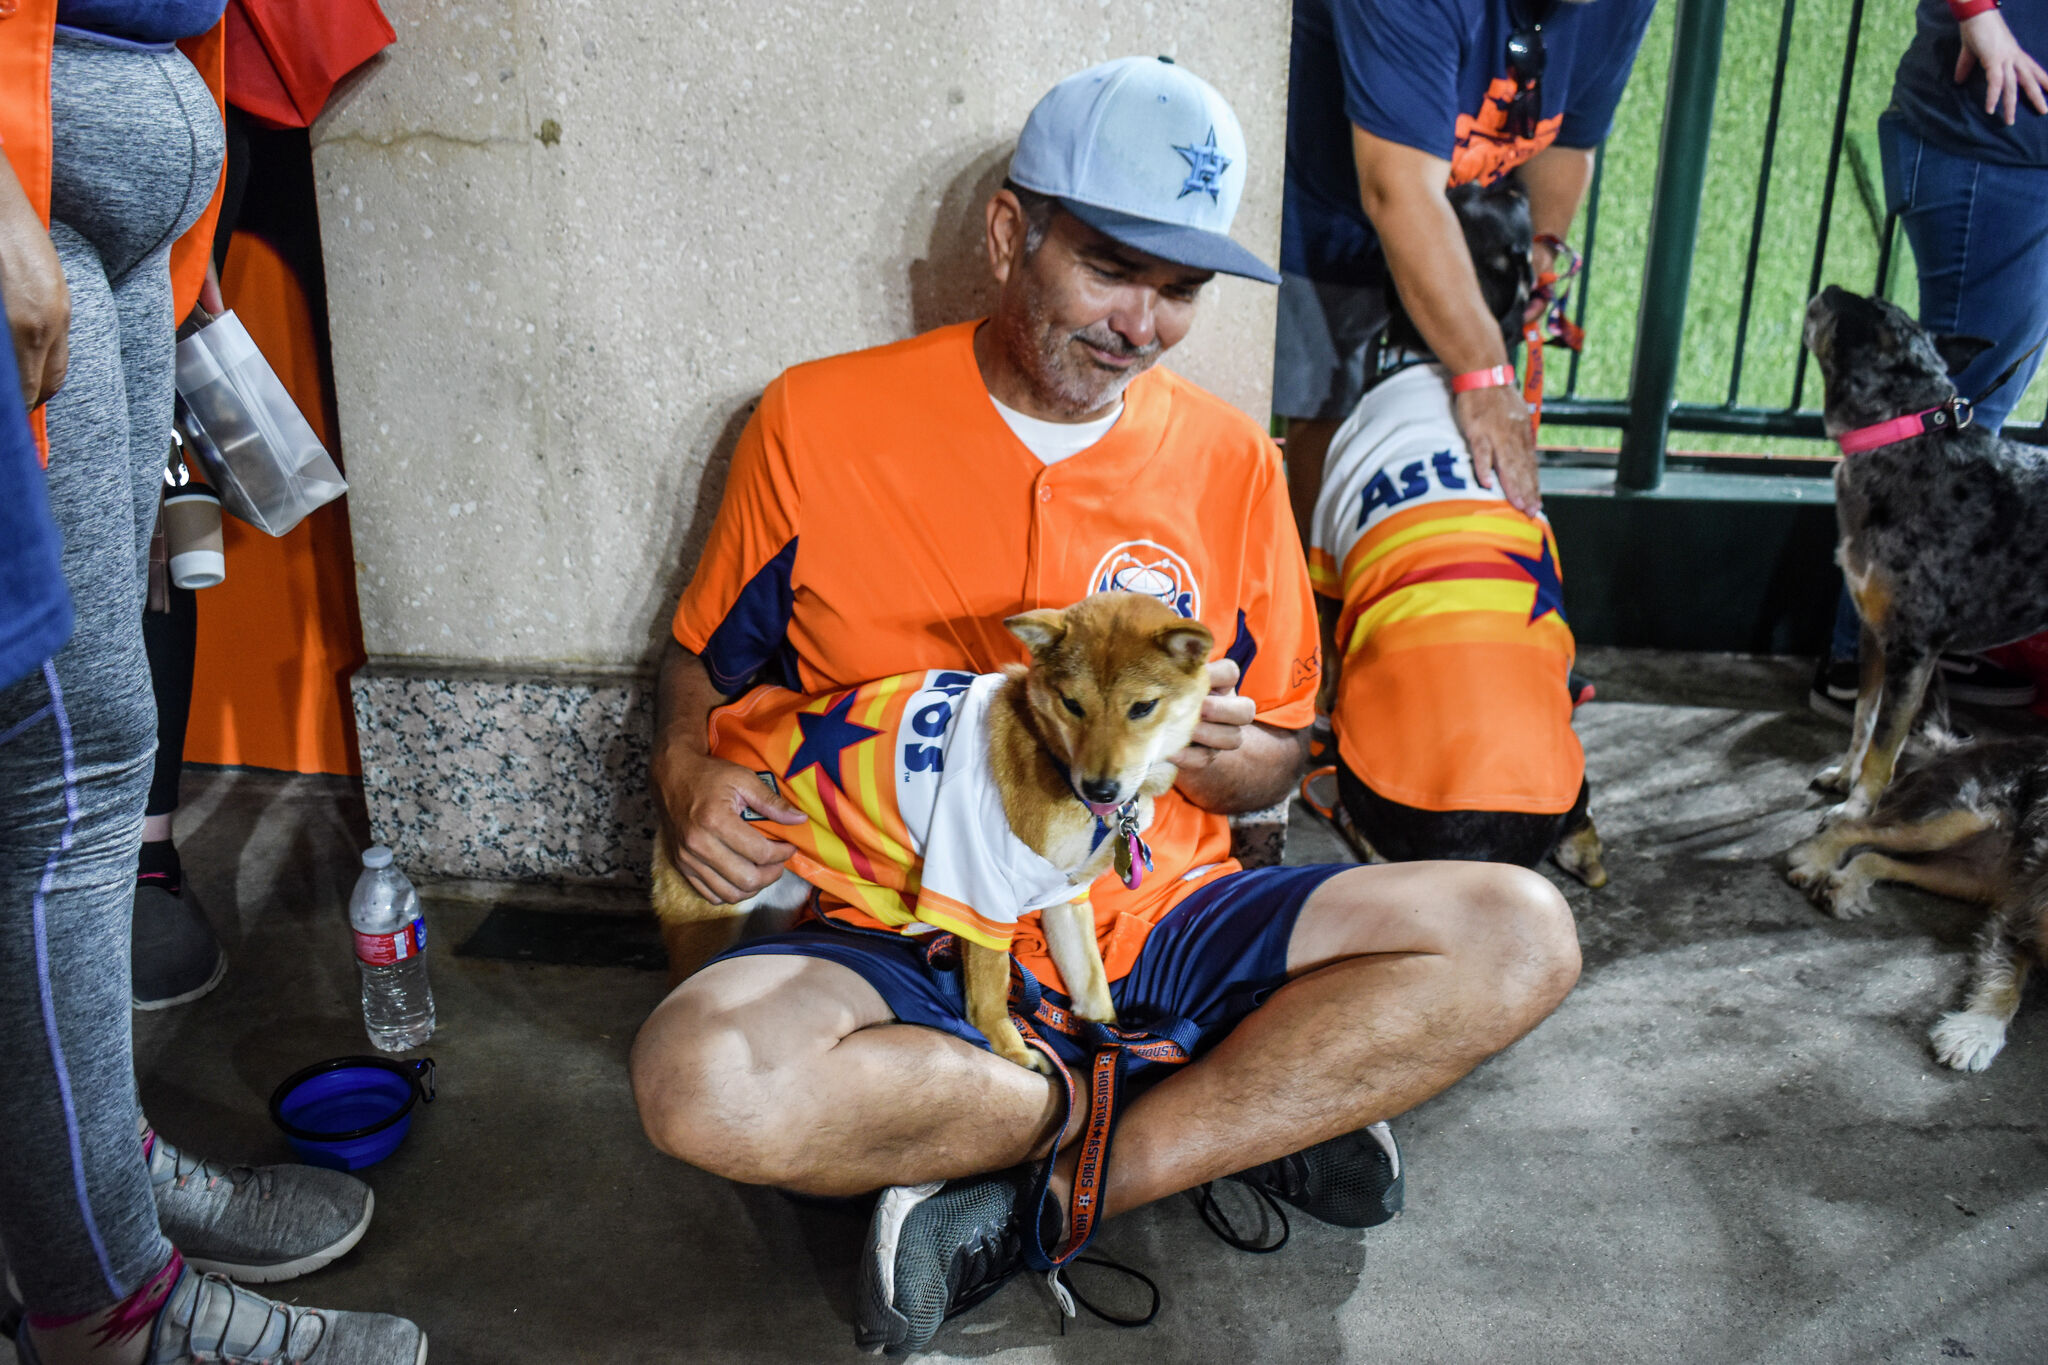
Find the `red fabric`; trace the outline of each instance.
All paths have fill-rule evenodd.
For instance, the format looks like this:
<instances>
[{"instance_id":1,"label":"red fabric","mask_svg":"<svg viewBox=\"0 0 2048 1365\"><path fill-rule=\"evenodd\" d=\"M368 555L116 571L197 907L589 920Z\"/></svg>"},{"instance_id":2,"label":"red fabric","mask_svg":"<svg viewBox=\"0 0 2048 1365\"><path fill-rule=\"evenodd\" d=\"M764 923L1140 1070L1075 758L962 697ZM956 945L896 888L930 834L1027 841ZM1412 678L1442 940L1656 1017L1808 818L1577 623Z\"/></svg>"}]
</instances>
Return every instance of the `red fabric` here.
<instances>
[{"instance_id":1,"label":"red fabric","mask_svg":"<svg viewBox=\"0 0 2048 1365\"><path fill-rule=\"evenodd\" d=\"M2031 709L2037 715L2048 719L2048 631L2033 637L1988 651L1986 657L1998 666L2032 678L2037 683L2037 697Z\"/></svg>"},{"instance_id":2,"label":"red fabric","mask_svg":"<svg viewBox=\"0 0 2048 1365\"><path fill-rule=\"evenodd\" d=\"M1948 0L1948 8L1952 17L1959 23L1988 11L1999 7L1999 0Z\"/></svg>"},{"instance_id":3,"label":"red fabric","mask_svg":"<svg viewBox=\"0 0 2048 1365\"><path fill-rule=\"evenodd\" d=\"M374 0L230 0L225 16L227 47L227 101L263 122L280 127L305 127L320 115L338 82L395 40L395 32Z\"/></svg>"}]
</instances>

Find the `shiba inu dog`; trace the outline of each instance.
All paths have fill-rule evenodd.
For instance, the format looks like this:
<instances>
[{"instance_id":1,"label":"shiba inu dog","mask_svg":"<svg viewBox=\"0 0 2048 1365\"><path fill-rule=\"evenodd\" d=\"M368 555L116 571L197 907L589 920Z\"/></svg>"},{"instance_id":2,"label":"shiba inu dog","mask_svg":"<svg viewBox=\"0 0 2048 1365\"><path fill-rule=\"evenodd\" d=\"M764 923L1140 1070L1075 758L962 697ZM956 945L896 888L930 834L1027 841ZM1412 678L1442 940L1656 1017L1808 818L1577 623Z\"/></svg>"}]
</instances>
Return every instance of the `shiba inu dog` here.
<instances>
[{"instance_id":1,"label":"shiba inu dog","mask_svg":"<svg viewBox=\"0 0 2048 1365\"><path fill-rule=\"evenodd\" d=\"M1116 1019L1086 888L1112 866L1130 886L1142 879L1149 857L1142 838L1156 797L1170 788L1177 773L1169 758L1189 743L1207 692L1212 632L1153 597L1106 591L1066 608L1025 612L1004 623L1030 650L1031 662L988 675L932 669L814 698L765 687L712 714L711 753L754 769L812 819L804 825L761 824L763 833L798 845L780 882L737 906L706 901L676 869L665 833L655 841L652 898L678 976L702 960L707 934L730 941L737 919L757 906L786 908L821 890L906 933L951 932L961 945L968 1020L1004 1058L1046 1072L1051 1065L1027 1046L1009 1015L1010 938L1019 917L1035 912L1078 1017L1108 1024Z\"/></svg>"}]
</instances>

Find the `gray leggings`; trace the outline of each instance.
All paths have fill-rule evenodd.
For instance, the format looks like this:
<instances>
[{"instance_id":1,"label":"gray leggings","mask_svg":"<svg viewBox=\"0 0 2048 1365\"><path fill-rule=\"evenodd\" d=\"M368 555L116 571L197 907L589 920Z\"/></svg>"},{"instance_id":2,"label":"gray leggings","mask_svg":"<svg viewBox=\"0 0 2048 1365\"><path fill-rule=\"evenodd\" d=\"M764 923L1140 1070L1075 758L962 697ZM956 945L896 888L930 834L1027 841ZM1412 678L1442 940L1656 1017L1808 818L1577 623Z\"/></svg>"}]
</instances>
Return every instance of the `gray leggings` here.
<instances>
[{"instance_id":1,"label":"gray leggings","mask_svg":"<svg viewBox=\"0 0 2048 1365\"><path fill-rule=\"evenodd\" d=\"M58 36L52 69L53 182L51 231L72 297L68 378L48 408L50 501L64 540L62 564L77 614L73 639L39 670L0 692L0 1057L6 1057L5 1096L0 1098L0 1237L29 1311L57 1315L84 1314L120 1301L167 1261L139 1139L130 1008L130 921L141 825L155 741L155 712L141 632L148 547L170 435L174 327L168 269L169 245L199 217L222 168L221 119L201 79L182 55L136 52Z\"/></svg>"}]
</instances>

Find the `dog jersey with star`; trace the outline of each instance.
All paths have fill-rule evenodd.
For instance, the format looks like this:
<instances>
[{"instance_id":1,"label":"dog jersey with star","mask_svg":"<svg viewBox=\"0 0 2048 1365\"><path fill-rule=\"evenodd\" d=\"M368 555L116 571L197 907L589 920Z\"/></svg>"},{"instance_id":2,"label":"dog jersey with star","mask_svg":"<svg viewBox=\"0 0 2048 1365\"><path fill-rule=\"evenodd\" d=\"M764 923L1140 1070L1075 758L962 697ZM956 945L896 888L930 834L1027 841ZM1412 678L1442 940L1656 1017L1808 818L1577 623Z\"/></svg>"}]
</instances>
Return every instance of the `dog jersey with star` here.
<instances>
[{"instance_id":1,"label":"dog jersey with star","mask_svg":"<svg viewBox=\"0 0 2048 1365\"><path fill-rule=\"evenodd\" d=\"M1342 603L1335 637L1342 666L1331 720L1345 765L1378 794L1418 809L1560 813L1572 807L1583 777L1583 752L1572 729L1568 676L1575 644L1564 618L1558 551L1547 519L1526 517L1498 489L1480 486L1455 419L1446 370L1423 363L1398 372L1371 389L1331 442L1312 526L1309 573L1317 594Z\"/></svg>"},{"instance_id":2,"label":"dog jersey with star","mask_svg":"<svg viewBox=\"0 0 2048 1365\"><path fill-rule=\"evenodd\" d=\"M989 763L988 709L1004 675L932 670L885 679L817 697L766 686L713 713L709 728L712 754L752 769L810 818L800 827L761 820L756 829L797 846L787 866L833 901L858 908L874 921L910 934L942 929L1007 953L1020 918L1049 906L1087 900L1088 887L1075 885L1011 831Z\"/></svg>"}]
</instances>

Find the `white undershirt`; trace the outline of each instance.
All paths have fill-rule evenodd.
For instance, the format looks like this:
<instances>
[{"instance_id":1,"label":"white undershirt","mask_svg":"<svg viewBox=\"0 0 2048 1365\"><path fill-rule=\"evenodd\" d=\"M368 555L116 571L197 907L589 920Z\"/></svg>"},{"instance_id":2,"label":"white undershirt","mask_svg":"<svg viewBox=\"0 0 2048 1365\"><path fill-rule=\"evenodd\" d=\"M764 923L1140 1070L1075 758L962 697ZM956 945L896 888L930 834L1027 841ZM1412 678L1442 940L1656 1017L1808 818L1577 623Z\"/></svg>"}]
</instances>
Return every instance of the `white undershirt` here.
<instances>
[{"instance_id":1,"label":"white undershirt","mask_svg":"<svg viewBox=\"0 0 2048 1365\"><path fill-rule=\"evenodd\" d=\"M1059 423L1036 418L1005 405L991 395L991 403L1022 444L1045 465L1053 465L1091 447L1107 435L1123 411L1122 399L1106 416L1084 423Z\"/></svg>"}]
</instances>

